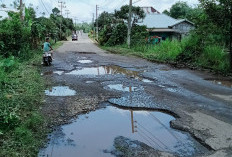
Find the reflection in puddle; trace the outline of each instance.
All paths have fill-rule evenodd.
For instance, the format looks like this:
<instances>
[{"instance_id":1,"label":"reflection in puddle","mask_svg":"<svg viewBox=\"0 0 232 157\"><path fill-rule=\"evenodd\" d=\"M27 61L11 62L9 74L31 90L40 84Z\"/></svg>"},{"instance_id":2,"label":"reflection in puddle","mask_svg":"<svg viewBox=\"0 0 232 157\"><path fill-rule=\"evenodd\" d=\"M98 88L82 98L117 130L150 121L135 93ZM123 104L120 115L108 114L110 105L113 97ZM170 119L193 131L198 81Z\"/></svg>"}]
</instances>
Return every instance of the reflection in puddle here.
<instances>
[{"instance_id":1,"label":"reflection in puddle","mask_svg":"<svg viewBox=\"0 0 232 157\"><path fill-rule=\"evenodd\" d=\"M79 69L72 71L66 74L73 75L108 75L106 74L112 75L117 74L121 74L131 77L135 78L139 78L139 73L138 71L134 71L125 69L118 66L102 66L98 67L94 67Z\"/></svg>"},{"instance_id":2,"label":"reflection in puddle","mask_svg":"<svg viewBox=\"0 0 232 157\"><path fill-rule=\"evenodd\" d=\"M166 88L167 91L175 93L176 91L177 93L177 89L173 88Z\"/></svg>"},{"instance_id":3,"label":"reflection in puddle","mask_svg":"<svg viewBox=\"0 0 232 157\"><path fill-rule=\"evenodd\" d=\"M90 84L96 82L94 81L86 81L87 84Z\"/></svg>"},{"instance_id":4,"label":"reflection in puddle","mask_svg":"<svg viewBox=\"0 0 232 157\"><path fill-rule=\"evenodd\" d=\"M109 89L121 91L128 92L132 92L137 90L138 88L137 87L129 86L130 87L125 86L122 84L117 84L113 85L109 85L107 86Z\"/></svg>"},{"instance_id":5,"label":"reflection in puddle","mask_svg":"<svg viewBox=\"0 0 232 157\"><path fill-rule=\"evenodd\" d=\"M94 61L88 60L79 60L78 62L83 64L92 63Z\"/></svg>"},{"instance_id":6,"label":"reflection in puddle","mask_svg":"<svg viewBox=\"0 0 232 157\"><path fill-rule=\"evenodd\" d=\"M41 72L41 76L51 75L56 74L61 75L65 72L63 71L50 71L42 73Z\"/></svg>"},{"instance_id":7,"label":"reflection in puddle","mask_svg":"<svg viewBox=\"0 0 232 157\"><path fill-rule=\"evenodd\" d=\"M45 90L45 94L48 96L72 96L76 95L76 91L72 90L67 86L56 86L58 87L53 87L48 90Z\"/></svg>"},{"instance_id":8,"label":"reflection in puddle","mask_svg":"<svg viewBox=\"0 0 232 157\"><path fill-rule=\"evenodd\" d=\"M63 140L57 141L58 137L54 135L55 133L52 134L52 139L49 143L48 147L40 151L39 156L46 156L51 154L54 156L65 157L70 156L93 157L109 157L114 155L104 153L103 149L104 150L111 150L113 146L114 139L119 136L123 136L131 139L140 141L156 149L163 151L168 151L176 154L180 156L190 156L198 154L206 150L200 146L201 145L197 142L187 134L170 128L170 121L175 119L171 116L160 112L136 111L119 109L115 107L109 106L107 108L95 111L88 114L79 116L77 120L70 124L62 126L62 130L64 135ZM72 146L64 144L65 139L70 139L74 142ZM134 147L139 147L139 145L135 145Z\"/></svg>"},{"instance_id":9,"label":"reflection in puddle","mask_svg":"<svg viewBox=\"0 0 232 157\"><path fill-rule=\"evenodd\" d=\"M142 82L149 83L151 83L154 82L148 79L142 79Z\"/></svg>"}]
</instances>

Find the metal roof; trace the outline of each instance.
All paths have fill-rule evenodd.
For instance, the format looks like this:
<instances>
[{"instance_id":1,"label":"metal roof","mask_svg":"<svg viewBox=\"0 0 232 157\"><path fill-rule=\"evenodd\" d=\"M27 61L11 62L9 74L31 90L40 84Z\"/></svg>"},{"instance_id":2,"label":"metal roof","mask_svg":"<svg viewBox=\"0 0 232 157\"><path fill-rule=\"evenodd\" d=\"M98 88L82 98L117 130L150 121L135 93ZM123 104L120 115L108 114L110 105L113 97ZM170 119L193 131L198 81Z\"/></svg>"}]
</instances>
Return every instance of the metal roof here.
<instances>
[{"instance_id":1,"label":"metal roof","mask_svg":"<svg viewBox=\"0 0 232 157\"><path fill-rule=\"evenodd\" d=\"M159 14L156 13L152 14L147 14L145 18L146 19L142 19L144 20L138 23L140 25L146 25L148 29L149 28L170 28L168 27L173 26L184 21L190 22L192 24L191 22L184 19L178 20L171 17L165 14Z\"/></svg>"}]
</instances>

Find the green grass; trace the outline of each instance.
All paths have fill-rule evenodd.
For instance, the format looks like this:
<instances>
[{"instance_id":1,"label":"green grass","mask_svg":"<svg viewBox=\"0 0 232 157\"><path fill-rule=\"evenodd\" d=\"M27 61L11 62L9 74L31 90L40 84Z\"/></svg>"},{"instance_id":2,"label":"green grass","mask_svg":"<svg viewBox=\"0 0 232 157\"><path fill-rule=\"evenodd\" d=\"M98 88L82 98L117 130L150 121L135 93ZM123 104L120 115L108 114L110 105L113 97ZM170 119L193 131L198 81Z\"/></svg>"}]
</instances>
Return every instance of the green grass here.
<instances>
[{"instance_id":1,"label":"green grass","mask_svg":"<svg viewBox=\"0 0 232 157\"><path fill-rule=\"evenodd\" d=\"M200 68L206 68L222 74L226 74L230 73L229 62L229 55L226 51L222 46L212 45L200 47L196 43L192 41L194 38L186 38L180 42L175 40L171 41L167 40L160 43L156 45L145 44L141 44L133 45L130 50L126 45L119 45L111 47L102 46L103 49L113 53L125 55L131 55L136 56L152 61L164 63L181 63L188 65L194 66ZM186 64L186 55L188 59L187 64ZM184 55L184 57L180 57Z\"/></svg>"},{"instance_id":2,"label":"green grass","mask_svg":"<svg viewBox=\"0 0 232 157\"><path fill-rule=\"evenodd\" d=\"M199 58L196 62L197 65L202 67L214 69L215 71L219 71L223 73L228 73L226 72L230 71L229 58L229 54L225 52L225 50L221 48L222 47L215 45L211 45L213 46L208 46L204 48L202 53L199 57Z\"/></svg>"},{"instance_id":3,"label":"green grass","mask_svg":"<svg viewBox=\"0 0 232 157\"><path fill-rule=\"evenodd\" d=\"M112 47L102 47L102 48L111 52L126 55L133 55L147 59L151 61L155 61L168 62L175 61L176 58L182 51L181 43L177 41L170 41L168 40L156 45L148 45L140 44L132 46L130 50L129 48L128 50L127 45L123 45Z\"/></svg>"},{"instance_id":4,"label":"green grass","mask_svg":"<svg viewBox=\"0 0 232 157\"><path fill-rule=\"evenodd\" d=\"M47 131L46 126L46 121L43 117L40 112L40 108L42 104L44 93L43 94L44 87L44 83L39 71L38 66L41 61L41 56L40 52L34 51L38 54L28 61L23 62L16 59L12 59L12 62L15 62L10 69L4 70L0 70L0 80L1 84L0 89L1 90L0 95L1 104L0 105L0 133L1 131L0 140L0 156L37 156L38 149L41 147L46 136ZM1 59L0 63L4 62L7 59Z\"/></svg>"},{"instance_id":5,"label":"green grass","mask_svg":"<svg viewBox=\"0 0 232 157\"><path fill-rule=\"evenodd\" d=\"M48 131L48 127L47 120L43 116L41 112L41 108L43 104L44 96L45 82L40 74L40 69L41 57L42 53L41 50L35 50L29 53L34 54L31 58L27 60L23 59L18 59L13 57L7 58L9 59L0 58L0 126L0 156L7 157L14 157L37 156L39 150L43 145L46 139ZM62 45L62 42L58 42L53 46L55 50Z\"/></svg>"}]
</instances>

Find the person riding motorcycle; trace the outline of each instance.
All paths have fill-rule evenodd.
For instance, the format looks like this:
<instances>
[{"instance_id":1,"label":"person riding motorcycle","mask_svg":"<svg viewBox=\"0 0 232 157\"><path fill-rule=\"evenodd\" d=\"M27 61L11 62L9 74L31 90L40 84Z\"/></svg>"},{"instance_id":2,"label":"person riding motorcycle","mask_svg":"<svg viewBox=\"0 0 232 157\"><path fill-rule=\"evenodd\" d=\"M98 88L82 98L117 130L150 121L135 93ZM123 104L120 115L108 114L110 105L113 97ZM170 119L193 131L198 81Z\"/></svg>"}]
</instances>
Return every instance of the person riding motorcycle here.
<instances>
[{"instance_id":1,"label":"person riding motorcycle","mask_svg":"<svg viewBox=\"0 0 232 157\"><path fill-rule=\"evenodd\" d=\"M45 42L44 43L42 47L43 49L43 53L51 53L52 60L54 60L53 55L53 51L52 53L53 48L51 46L49 37L47 37ZM40 63L43 64L43 63L44 62ZM42 60L43 62L43 57Z\"/></svg>"}]
</instances>

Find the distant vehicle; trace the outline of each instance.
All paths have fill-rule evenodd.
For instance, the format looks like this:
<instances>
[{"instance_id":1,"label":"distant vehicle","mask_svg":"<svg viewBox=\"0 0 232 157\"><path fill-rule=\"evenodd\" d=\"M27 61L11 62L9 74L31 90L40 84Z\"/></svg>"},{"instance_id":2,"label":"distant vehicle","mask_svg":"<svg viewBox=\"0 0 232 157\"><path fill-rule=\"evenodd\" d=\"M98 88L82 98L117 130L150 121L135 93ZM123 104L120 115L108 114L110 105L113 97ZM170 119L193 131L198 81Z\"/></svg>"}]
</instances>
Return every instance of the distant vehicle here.
<instances>
[{"instance_id":1,"label":"distant vehicle","mask_svg":"<svg viewBox=\"0 0 232 157\"><path fill-rule=\"evenodd\" d=\"M77 41L78 39L78 38L77 34L73 34L72 37L72 41Z\"/></svg>"}]
</instances>

